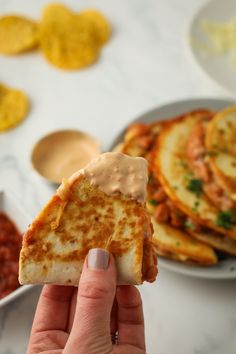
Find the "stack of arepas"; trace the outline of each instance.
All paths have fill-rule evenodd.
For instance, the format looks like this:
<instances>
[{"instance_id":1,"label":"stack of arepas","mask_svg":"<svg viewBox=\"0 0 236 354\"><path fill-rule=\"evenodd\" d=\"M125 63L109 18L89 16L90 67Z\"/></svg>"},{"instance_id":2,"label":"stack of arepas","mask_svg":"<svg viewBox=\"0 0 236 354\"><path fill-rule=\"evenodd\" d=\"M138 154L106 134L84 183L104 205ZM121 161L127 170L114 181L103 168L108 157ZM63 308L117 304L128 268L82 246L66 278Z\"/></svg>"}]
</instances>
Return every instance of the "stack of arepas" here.
<instances>
[{"instance_id":1,"label":"stack of arepas","mask_svg":"<svg viewBox=\"0 0 236 354\"><path fill-rule=\"evenodd\" d=\"M227 255L236 256L236 107L231 107L219 112L204 109L188 112L180 116L165 120L158 120L149 124L141 123L131 124L127 129L122 142L116 149L132 156L143 156L149 161L148 203L148 207L152 215L152 220L154 228L154 240L157 253L161 256L187 263L205 266L215 265L221 257Z\"/></svg>"}]
</instances>

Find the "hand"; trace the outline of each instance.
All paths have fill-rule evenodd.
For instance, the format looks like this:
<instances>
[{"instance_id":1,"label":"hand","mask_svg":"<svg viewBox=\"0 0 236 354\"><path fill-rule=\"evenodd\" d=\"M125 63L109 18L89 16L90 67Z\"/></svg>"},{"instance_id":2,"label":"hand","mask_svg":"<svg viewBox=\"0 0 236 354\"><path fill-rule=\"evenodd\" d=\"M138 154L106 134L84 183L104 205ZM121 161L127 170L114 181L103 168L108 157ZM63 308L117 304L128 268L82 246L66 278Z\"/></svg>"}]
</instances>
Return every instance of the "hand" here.
<instances>
[{"instance_id":1,"label":"hand","mask_svg":"<svg viewBox=\"0 0 236 354\"><path fill-rule=\"evenodd\" d=\"M43 289L38 304L33 324L28 350L27 354L113 354L145 354L144 323L141 298L137 289L133 286L120 286L116 288L116 271L113 257L106 251L99 249L92 249L89 253L84 263L83 269L78 289L73 287L45 285Z\"/></svg>"}]
</instances>

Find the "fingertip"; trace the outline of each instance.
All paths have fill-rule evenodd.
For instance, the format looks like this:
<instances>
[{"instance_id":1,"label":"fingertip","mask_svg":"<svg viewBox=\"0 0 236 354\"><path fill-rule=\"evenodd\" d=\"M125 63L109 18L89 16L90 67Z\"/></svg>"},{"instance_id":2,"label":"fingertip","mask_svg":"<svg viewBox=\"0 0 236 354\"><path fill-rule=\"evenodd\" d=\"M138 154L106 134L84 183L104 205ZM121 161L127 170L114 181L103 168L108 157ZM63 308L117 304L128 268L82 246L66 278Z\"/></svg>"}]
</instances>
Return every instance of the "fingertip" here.
<instances>
[{"instance_id":1,"label":"fingertip","mask_svg":"<svg viewBox=\"0 0 236 354\"><path fill-rule=\"evenodd\" d=\"M79 284L88 281L92 279L99 282L100 281L104 282L105 280L113 284L113 287L116 287L117 281L117 277L116 266L115 261L113 255L106 250L95 248L97 249L91 249L88 253L85 259L80 279Z\"/></svg>"},{"instance_id":2,"label":"fingertip","mask_svg":"<svg viewBox=\"0 0 236 354\"><path fill-rule=\"evenodd\" d=\"M117 287L116 296L118 303L123 305L126 306L130 306L134 305L135 306L138 304L142 304L142 301L141 296L139 291L135 286L131 285L123 285Z\"/></svg>"},{"instance_id":3,"label":"fingertip","mask_svg":"<svg viewBox=\"0 0 236 354\"><path fill-rule=\"evenodd\" d=\"M90 249L85 259L83 267L83 271L88 269L89 270L104 270L116 272L115 260L112 254L107 250L99 248L92 248L94 249Z\"/></svg>"}]
</instances>

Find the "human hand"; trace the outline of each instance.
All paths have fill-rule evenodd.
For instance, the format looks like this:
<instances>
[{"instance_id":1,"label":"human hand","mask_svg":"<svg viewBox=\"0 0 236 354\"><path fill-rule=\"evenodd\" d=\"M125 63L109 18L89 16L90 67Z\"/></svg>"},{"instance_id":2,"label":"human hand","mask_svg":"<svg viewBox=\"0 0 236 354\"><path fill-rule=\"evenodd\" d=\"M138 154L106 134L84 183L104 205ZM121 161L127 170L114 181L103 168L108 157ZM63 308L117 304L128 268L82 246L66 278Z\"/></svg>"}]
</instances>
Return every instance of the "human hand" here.
<instances>
[{"instance_id":1,"label":"human hand","mask_svg":"<svg viewBox=\"0 0 236 354\"><path fill-rule=\"evenodd\" d=\"M89 253L84 263L83 269L78 288L62 286L56 286L48 285L44 286L39 300L33 324L28 349L28 354L116 354L145 354L144 323L141 298L137 289L133 286L120 286L116 288L116 271L113 257L106 251L99 249L92 249Z\"/></svg>"}]
</instances>

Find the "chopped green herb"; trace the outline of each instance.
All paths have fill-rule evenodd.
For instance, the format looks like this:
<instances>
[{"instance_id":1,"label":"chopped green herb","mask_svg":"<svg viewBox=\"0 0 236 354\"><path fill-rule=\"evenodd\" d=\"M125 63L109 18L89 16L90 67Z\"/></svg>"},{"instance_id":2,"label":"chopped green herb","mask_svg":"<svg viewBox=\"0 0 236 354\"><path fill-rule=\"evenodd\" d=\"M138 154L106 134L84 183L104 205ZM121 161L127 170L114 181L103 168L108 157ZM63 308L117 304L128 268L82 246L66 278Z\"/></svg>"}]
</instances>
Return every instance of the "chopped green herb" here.
<instances>
[{"instance_id":1,"label":"chopped green herb","mask_svg":"<svg viewBox=\"0 0 236 354\"><path fill-rule=\"evenodd\" d=\"M194 178L188 181L187 189L194 193L198 198L201 195L202 191L202 180Z\"/></svg>"},{"instance_id":2,"label":"chopped green herb","mask_svg":"<svg viewBox=\"0 0 236 354\"><path fill-rule=\"evenodd\" d=\"M198 208L200 204L201 203L197 200L196 200L192 209L193 212L197 212Z\"/></svg>"},{"instance_id":3,"label":"chopped green herb","mask_svg":"<svg viewBox=\"0 0 236 354\"><path fill-rule=\"evenodd\" d=\"M185 228L193 230L195 230L195 225L192 221L191 219L187 219L184 224Z\"/></svg>"},{"instance_id":4,"label":"chopped green herb","mask_svg":"<svg viewBox=\"0 0 236 354\"><path fill-rule=\"evenodd\" d=\"M230 229L235 222L236 220L236 212L233 210L230 210L226 211L220 211L217 216L216 221L216 225L221 227L225 229Z\"/></svg>"},{"instance_id":5,"label":"chopped green herb","mask_svg":"<svg viewBox=\"0 0 236 354\"><path fill-rule=\"evenodd\" d=\"M148 201L151 205L155 205L154 206L158 204L158 202L154 199L152 199Z\"/></svg>"}]
</instances>

